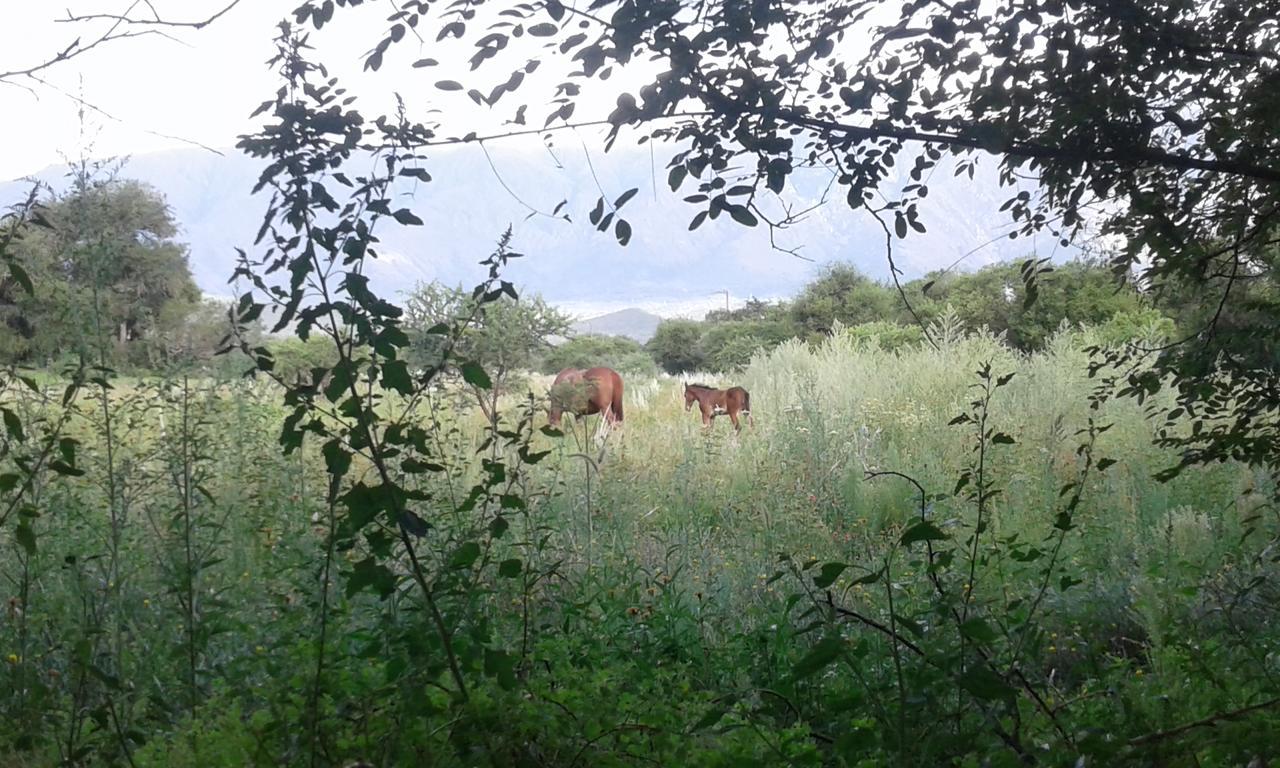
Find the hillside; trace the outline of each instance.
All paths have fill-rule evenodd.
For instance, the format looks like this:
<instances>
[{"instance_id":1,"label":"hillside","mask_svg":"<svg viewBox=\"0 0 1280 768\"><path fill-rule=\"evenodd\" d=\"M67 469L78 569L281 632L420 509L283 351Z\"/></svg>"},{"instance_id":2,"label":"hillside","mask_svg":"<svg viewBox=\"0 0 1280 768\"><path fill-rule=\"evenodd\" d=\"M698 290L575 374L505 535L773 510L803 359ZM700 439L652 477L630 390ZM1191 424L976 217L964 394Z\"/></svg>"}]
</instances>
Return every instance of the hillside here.
<instances>
[{"instance_id":1,"label":"hillside","mask_svg":"<svg viewBox=\"0 0 1280 768\"><path fill-rule=\"evenodd\" d=\"M628 308L577 322L572 327L573 332L581 334L593 334L629 337L641 343L645 343L653 336L663 317L635 308Z\"/></svg>"},{"instance_id":2,"label":"hillside","mask_svg":"<svg viewBox=\"0 0 1280 768\"><path fill-rule=\"evenodd\" d=\"M370 278L381 289L399 293L430 279L470 285L484 274L478 265L508 224L513 228L515 249L526 256L511 263L509 279L554 301L590 304L594 314L660 302L706 301L713 291L729 290L733 296L787 296L805 283L821 263L848 260L875 277L888 277L883 235L875 221L834 199L810 213L802 222L776 235L780 242L799 251L808 261L771 249L767 228L744 228L722 218L689 233L687 225L695 210L667 189L663 159L644 150L617 148L611 153L592 152L590 167L582 147L547 148L537 143L491 145L492 168L477 146L436 151L426 164L435 180L430 183L407 182L397 193L414 199L413 208L426 221L425 227L383 229L380 259L369 267ZM221 156L194 148L135 156L121 174L153 185L167 196L189 244L194 277L206 293L227 296L236 247L251 248L266 200L248 195L260 167L257 161L230 150ZM895 258L908 277L947 265L1004 231L1006 220L997 210L1009 193L998 188L990 172L973 181L940 171L934 175L924 220L928 232L895 245ZM609 200L634 186L641 191L624 209L636 233L626 248L585 221L602 188ZM1001 239L965 260L970 267L1027 254L1035 243ZM790 196L809 203L818 202L828 181L817 172L797 175ZM22 183L0 184L0 204L9 204L23 193ZM37 177L57 188L65 187L64 169L50 168ZM573 223L547 215L564 199Z\"/></svg>"}]
</instances>

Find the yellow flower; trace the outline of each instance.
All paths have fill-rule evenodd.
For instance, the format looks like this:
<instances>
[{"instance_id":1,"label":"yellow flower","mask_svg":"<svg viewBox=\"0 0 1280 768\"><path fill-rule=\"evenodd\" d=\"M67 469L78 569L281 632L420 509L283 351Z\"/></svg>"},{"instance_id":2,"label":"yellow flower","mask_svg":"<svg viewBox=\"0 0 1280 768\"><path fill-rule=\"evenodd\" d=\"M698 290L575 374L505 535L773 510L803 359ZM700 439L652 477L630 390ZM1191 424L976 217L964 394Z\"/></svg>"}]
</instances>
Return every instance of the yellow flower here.
<instances>
[{"instance_id":1,"label":"yellow flower","mask_svg":"<svg viewBox=\"0 0 1280 768\"><path fill-rule=\"evenodd\" d=\"M1135 672L1135 677L1139 677L1143 676L1144 673L1142 669L1137 669Z\"/></svg>"},{"instance_id":2,"label":"yellow flower","mask_svg":"<svg viewBox=\"0 0 1280 768\"><path fill-rule=\"evenodd\" d=\"M143 603L144 607L150 607L150 600L144 598Z\"/></svg>"},{"instance_id":3,"label":"yellow flower","mask_svg":"<svg viewBox=\"0 0 1280 768\"><path fill-rule=\"evenodd\" d=\"M11 653L7 657L8 662L11 664L16 664L20 661L20 657L17 654Z\"/></svg>"},{"instance_id":4,"label":"yellow flower","mask_svg":"<svg viewBox=\"0 0 1280 768\"><path fill-rule=\"evenodd\" d=\"M259 645L260 646L256 646L255 651L256 653L261 654L265 653L265 649L263 646Z\"/></svg>"}]
</instances>

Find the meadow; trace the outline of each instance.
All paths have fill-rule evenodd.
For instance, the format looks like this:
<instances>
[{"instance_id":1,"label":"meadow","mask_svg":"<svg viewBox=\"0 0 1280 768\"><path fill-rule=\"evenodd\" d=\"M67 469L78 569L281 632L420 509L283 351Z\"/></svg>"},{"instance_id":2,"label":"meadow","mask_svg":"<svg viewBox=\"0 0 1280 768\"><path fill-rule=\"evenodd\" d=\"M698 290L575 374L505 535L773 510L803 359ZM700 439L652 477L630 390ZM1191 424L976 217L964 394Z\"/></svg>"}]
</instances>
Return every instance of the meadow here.
<instances>
[{"instance_id":1,"label":"meadow","mask_svg":"<svg viewBox=\"0 0 1280 768\"><path fill-rule=\"evenodd\" d=\"M58 381L5 393L30 442L55 427L81 441L74 466L5 472L33 478L0 541L6 608L0 624L0 733L5 765L247 766L252 765L624 766L1130 765L1257 766L1280 755L1280 632L1272 612L1278 524L1267 474L1234 463L1192 468L1166 483L1152 478L1178 457L1151 445L1156 426L1133 399L1090 401L1089 330L1063 330L1036 354L1017 353L995 337L943 326L933 328L940 344L884 350L874 340L840 332L816 347L792 341L756 357L740 374L705 378L751 390L754 424L737 436L723 417L708 431L683 407L679 378L627 379L625 425L597 441L580 420L548 435L535 397L507 396L498 435L459 389L442 388L413 406L441 466L414 480L418 551L434 602L426 603L389 524L347 536L336 499L375 470L358 458L344 488L331 486L319 445L282 452L279 427L289 412L271 382L119 378L105 394L91 385L66 404ZM484 477L503 491L479 501L469 490Z\"/></svg>"}]
</instances>

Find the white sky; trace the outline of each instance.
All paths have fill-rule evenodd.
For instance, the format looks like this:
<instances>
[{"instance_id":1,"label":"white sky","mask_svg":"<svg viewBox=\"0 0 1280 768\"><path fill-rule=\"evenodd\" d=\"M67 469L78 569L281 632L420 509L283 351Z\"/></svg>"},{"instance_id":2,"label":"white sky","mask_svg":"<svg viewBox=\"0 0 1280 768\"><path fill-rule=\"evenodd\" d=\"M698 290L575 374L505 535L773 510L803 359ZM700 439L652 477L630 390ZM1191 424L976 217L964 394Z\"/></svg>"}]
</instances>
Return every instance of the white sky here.
<instances>
[{"instance_id":1,"label":"white sky","mask_svg":"<svg viewBox=\"0 0 1280 768\"><path fill-rule=\"evenodd\" d=\"M182 139L218 148L232 147L237 136L253 127L247 116L279 86L264 62L274 54L275 26L300 0L244 0L231 11L205 30L165 29L165 34L115 41L40 73L43 83L23 78L18 85L0 83L0 180L14 179L77 156L88 142L91 156L116 156L186 146ZM362 54L378 40L393 5L388 1L337 11L340 22L312 35L315 54L361 100L367 115L390 111L394 92L401 92L422 119L427 98L434 107L467 111L468 124L482 130L496 128L513 113L518 101L547 95L558 74L545 65L515 96L509 95L493 110L477 108L463 93L440 92L431 85L442 78L476 82L485 93L538 50L511 48L502 63L488 63L472 76L464 68L410 68L411 61L429 56L445 62L473 50L454 47L452 57L429 37L424 44L410 37L394 47L380 73L361 72ZM56 22L68 14L123 13L134 0L0 0L0 72L22 69L51 57L78 37L87 42L103 29L102 22L72 24ZM152 0L152 4L165 19L191 21L205 18L226 4L227 0ZM580 99L575 119L606 115L613 107L612 93L593 99ZM102 110L90 113L89 142L82 141L75 95ZM538 127L547 110L535 102L529 109L530 126ZM609 88L620 87L615 77Z\"/></svg>"}]
</instances>

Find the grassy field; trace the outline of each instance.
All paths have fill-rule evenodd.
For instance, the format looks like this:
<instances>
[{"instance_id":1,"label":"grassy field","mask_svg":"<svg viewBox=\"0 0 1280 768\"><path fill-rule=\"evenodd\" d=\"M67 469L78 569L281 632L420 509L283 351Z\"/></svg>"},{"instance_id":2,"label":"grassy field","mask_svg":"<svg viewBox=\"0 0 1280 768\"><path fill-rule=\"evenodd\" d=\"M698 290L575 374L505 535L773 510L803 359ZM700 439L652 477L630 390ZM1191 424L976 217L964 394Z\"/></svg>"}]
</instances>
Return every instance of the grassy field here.
<instances>
[{"instance_id":1,"label":"grassy field","mask_svg":"<svg viewBox=\"0 0 1280 768\"><path fill-rule=\"evenodd\" d=\"M534 433L531 451L550 453L532 465L485 441L484 419L456 393L441 392L415 411L444 470L421 478L413 508L430 526L417 541L435 603L427 606L388 525L379 536L342 537L318 445L284 455L277 439L286 410L270 384L122 380L105 403L86 389L65 429L82 441L76 477L42 471L2 534L7 612L0 626L0 737L10 765L560 765L1263 765L1280 755L1280 628L1275 627L1274 490L1264 474L1233 463L1194 469L1165 484L1151 478L1177 458L1152 446L1153 427L1133 400L1089 407L1088 332L1062 333L1044 353L1022 357L990 337L942 333L940 347L889 352L839 335L817 349L788 343L728 380L751 390L755 424L736 436L725 417L705 432L672 378L627 382L625 426L597 442L571 421L562 437ZM464 501L487 461L505 461L504 530L494 529L492 508ZM13 410L56 426L59 406L22 395ZM986 398L977 372L988 362L994 379L1015 374Z\"/></svg>"}]
</instances>

